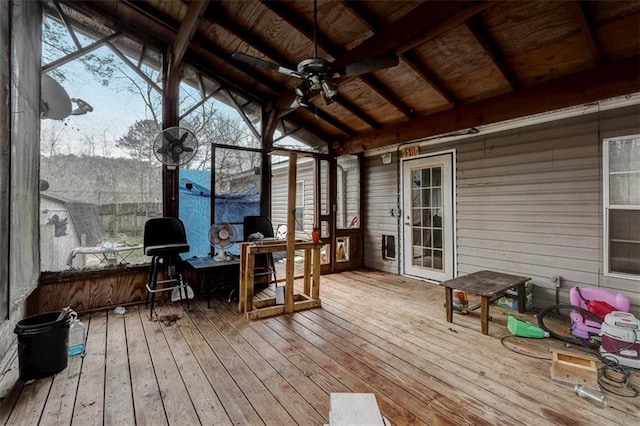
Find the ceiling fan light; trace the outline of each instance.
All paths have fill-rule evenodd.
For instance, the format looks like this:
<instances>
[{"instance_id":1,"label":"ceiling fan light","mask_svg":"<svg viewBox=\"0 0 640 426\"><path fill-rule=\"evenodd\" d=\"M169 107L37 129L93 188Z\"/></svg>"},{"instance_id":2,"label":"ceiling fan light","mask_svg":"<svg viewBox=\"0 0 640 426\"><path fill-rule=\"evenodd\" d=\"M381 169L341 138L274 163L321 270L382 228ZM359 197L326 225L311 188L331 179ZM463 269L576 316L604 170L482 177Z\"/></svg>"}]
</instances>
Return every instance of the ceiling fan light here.
<instances>
[{"instance_id":1,"label":"ceiling fan light","mask_svg":"<svg viewBox=\"0 0 640 426\"><path fill-rule=\"evenodd\" d=\"M324 94L327 98L332 99L337 95L337 91L335 86L330 80L324 79L321 84L322 90Z\"/></svg>"}]
</instances>

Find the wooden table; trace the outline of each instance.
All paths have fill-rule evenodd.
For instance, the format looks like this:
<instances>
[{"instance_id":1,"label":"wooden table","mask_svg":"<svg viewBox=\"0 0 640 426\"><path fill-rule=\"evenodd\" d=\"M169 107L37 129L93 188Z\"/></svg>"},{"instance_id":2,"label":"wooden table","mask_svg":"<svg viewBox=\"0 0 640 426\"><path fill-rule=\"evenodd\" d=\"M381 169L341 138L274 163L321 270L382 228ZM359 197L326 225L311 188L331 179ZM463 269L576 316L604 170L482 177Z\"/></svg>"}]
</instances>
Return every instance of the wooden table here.
<instances>
[{"instance_id":1,"label":"wooden table","mask_svg":"<svg viewBox=\"0 0 640 426\"><path fill-rule=\"evenodd\" d=\"M206 281L207 305L210 309L211 286L213 279L207 275L214 273L232 275L236 277L233 280L233 287L236 289L237 280L240 261L239 258L235 257L228 261L219 261L212 257L200 257L198 258L190 258L185 261L189 268L195 270L198 287L201 291L205 288L205 279ZM215 279L220 282L228 281L227 277L221 277L219 276Z\"/></svg>"},{"instance_id":2,"label":"wooden table","mask_svg":"<svg viewBox=\"0 0 640 426\"><path fill-rule=\"evenodd\" d=\"M241 243L240 268L240 289L238 310L245 315L247 319L257 319L311 308L320 306L320 250L323 244L300 240L294 242L294 250L304 250L304 293L294 293L293 276L293 264L288 265L285 287L285 305L277 305L275 297L254 301L254 277L255 255L288 250L287 241L266 241L258 243ZM288 258L286 262L293 262L293 258Z\"/></svg>"},{"instance_id":3,"label":"wooden table","mask_svg":"<svg viewBox=\"0 0 640 426\"><path fill-rule=\"evenodd\" d=\"M520 313L524 312L526 296L525 293L525 283L531 278L512 275L497 272L484 270L464 276L442 282L442 284L445 288L445 300L446 318L449 323L453 322L453 290L455 289L464 291L470 294L479 295L481 298L481 303L465 309L467 313L478 315L475 311L479 306L481 308L480 315L482 333L488 335L489 307L491 302L505 295L506 291L514 286L517 290L518 304L518 309Z\"/></svg>"}]
</instances>

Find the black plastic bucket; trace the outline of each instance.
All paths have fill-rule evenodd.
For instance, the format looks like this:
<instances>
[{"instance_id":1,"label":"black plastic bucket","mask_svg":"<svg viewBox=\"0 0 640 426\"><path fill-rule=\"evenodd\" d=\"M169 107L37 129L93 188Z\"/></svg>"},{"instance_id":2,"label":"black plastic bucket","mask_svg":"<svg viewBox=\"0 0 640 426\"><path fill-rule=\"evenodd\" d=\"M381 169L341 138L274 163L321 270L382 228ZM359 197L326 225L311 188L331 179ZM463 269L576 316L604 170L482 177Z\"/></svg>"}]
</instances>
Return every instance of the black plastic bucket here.
<instances>
[{"instance_id":1,"label":"black plastic bucket","mask_svg":"<svg viewBox=\"0 0 640 426\"><path fill-rule=\"evenodd\" d=\"M23 380L38 379L50 376L59 372L67 367L68 357L68 347L69 329L72 319L68 316L58 319L60 312L49 312L27 317L16 324L14 331L17 335L18 343L19 377Z\"/></svg>"}]
</instances>

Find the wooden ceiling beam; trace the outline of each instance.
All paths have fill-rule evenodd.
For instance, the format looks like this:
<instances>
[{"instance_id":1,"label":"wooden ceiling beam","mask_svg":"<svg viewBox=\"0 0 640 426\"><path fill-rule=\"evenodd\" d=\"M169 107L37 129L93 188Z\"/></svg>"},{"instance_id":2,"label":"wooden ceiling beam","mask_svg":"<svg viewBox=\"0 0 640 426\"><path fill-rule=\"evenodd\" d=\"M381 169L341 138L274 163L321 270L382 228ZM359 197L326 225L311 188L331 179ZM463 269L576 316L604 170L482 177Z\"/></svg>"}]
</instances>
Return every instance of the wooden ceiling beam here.
<instances>
[{"instance_id":1,"label":"wooden ceiling beam","mask_svg":"<svg viewBox=\"0 0 640 426\"><path fill-rule=\"evenodd\" d=\"M371 57L381 56L393 53L400 54L416 47L452 29L491 6L493 2L463 1L449 1L445 2L422 2L416 8L386 27L376 31L374 35L336 59L335 64L336 68Z\"/></svg>"},{"instance_id":2,"label":"wooden ceiling beam","mask_svg":"<svg viewBox=\"0 0 640 426\"><path fill-rule=\"evenodd\" d=\"M374 129L378 129L382 127L379 123L362 110L343 97L338 93L332 100L349 111L358 118L365 123Z\"/></svg>"},{"instance_id":3,"label":"wooden ceiling beam","mask_svg":"<svg viewBox=\"0 0 640 426\"><path fill-rule=\"evenodd\" d=\"M334 144L333 148L337 154L351 154L404 142L423 139L428 137L531 115L598 101L640 91L640 56L633 56L619 61L607 63L596 67L523 88L518 91L500 95L463 105L459 107L418 118L406 123L385 127L379 130L361 133L349 140Z\"/></svg>"},{"instance_id":4,"label":"wooden ceiling beam","mask_svg":"<svg viewBox=\"0 0 640 426\"><path fill-rule=\"evenodd\" d=\"M370 87L387 102L393 106L406 117L409 118L413 115L412 109L408 107L388 88L379 80L372 75L362 75L354 78L359 79ZM313 42L313 28L300 21L299 17L281 2L261 0L264 5L303 35L308 39ZM318 46L322 49L329 53L332 57L336 58L344 54L345 50L334 43L318 31L316 35ZM347 83L344 80L342 84Z\"/></svg>"},{"instance_id":5,"label":"wooden ceiling beam","mask_svg":"<svg viewBox=\"0 0 640 426\"><path fill-rule=\"evenodd\" d=\"M326 112L326 111L314 105L310 105L305 107L299 107L306 109L317 117L323 120L342 132L352 137L356 135L356 132L342 122Z\"/></svg>"},{"instance_id":6,"label":"wooden ceiling beam","mask_svg":"<svg viewBox=\"0 0 640 426\"><path fill-rule=\"evenodd\" d=\"M217 25L260 52L273 61L290 69L296 69L297 65L291 61L286 57L278 52L272 47L258 38L242 27L215 2L207 10L204 17L208 23Z\"/></svg>"},{"instance_id":7,"label":"wooden ceiling beam","mask_svg":"<svg viewBox=\"0 0 640 426\"><path fill-rule=\"evenodd\" d=\"M474 16L466 22L467 27L499 70L512 89L512 90L516 90L522 87L522 83L515 74L509 65L506 59L495 42L488 33L479 16Z\"/></svg>"},{"instance_id":8,"label":"wooden ceiling beam","mask_svg":"<svg viewBox=\"0 0 640 426\"><path fill-rule=\"evenodd\" d=\"M189 3L187 12L181 23L173 42L169 49L171 56L171 63L174 68L179 66L193 36L196 33L200 19L205 12L208 6L209 0L191 0Z\"/></svg>"},{"instance_id":9,"label":"wooden ceiling beam","mask_svg":"<svg viewBox=\"0 0 640 426\"><path fill-rule=\"evenodd\" d=\"M415 57L415 54L411 51L407 51L399 56L405 63L440 95L452 106L460 105L460 100L456 97L452 91L448 89L438 76L434 73L425 65Z\"/></svg>"},{"instance_id":10,"label":"wooden ceiling beam","mask_svg":"<svg viewBox=\"0 0 640 426\"><path fill-rule=\"evenodd\" d=\"M460 102L451 91L447 89L437 76L425 65L417 59L411 51L407 51L398 55L400 59L406 63L410 68L445 99L452 106L456 105ZM366 9L360 1L343 0L341 4L346 8L364 25L368 27L374 33L383 27L383 23L375 16Z\"/></svg>"},{"instance_id":11,"label":"wooden ceiling beam","mask_svg":"<svg viewBox=\"0 0 640 426\"><path fill-rule=\"evenodd\" d=\"M592 30L593 26L585 2L572 0L564 3L573 19L579 24L582 35L596 64L600 63L602 60L602 52L597 42Z\"/></svg>"}]
</instances>

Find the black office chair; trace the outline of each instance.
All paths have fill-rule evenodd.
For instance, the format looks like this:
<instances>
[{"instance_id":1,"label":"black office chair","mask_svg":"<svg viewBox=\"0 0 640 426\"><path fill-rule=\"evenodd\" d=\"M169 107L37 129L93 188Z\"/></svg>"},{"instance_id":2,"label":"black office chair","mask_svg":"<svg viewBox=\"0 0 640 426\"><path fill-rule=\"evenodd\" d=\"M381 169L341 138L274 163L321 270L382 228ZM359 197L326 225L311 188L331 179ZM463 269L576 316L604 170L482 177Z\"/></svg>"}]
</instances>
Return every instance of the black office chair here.
<instances>
[{"instance_id":1,"label":"black office chair","mask_svg":"<svg viewBox=\"0 0 640 426\"><path fill-rule=\"evenodd\" d=\"M172 217L151 218L145 223L144 236L144 253L152 257L147 285L146 305L148 305L150 295L151 299L150 317L154 311L155 293L162 291L171 291L179 288L180 299L183 300L183 291L189 309L187 286L182 273L182 260L178 254L190 251L186 236L184 225L180 219ZM158 275L160 271L160 260L162 265L166 270L166 280L158 280ZM158 284L166 285L158 289Z\"/></svg>"},{"instance_id":2,"label":"black office chair","mask_svg":"<svg viewBox=\"0 0 640 426\"><path fill-rule=\"evenodd\" d=\"M245 216L243 224L243 237L244 241L249 241L251 235L258 232L262 234L264 238L274 238L274 231L272 223L268 217L262 216ZM255 258L254 277L266 276L266 285L270 285L270 279L273 278L273 284L277 283L277 279L273 252L260 255L256 255Z\"/></svg>"}]
</instances>

